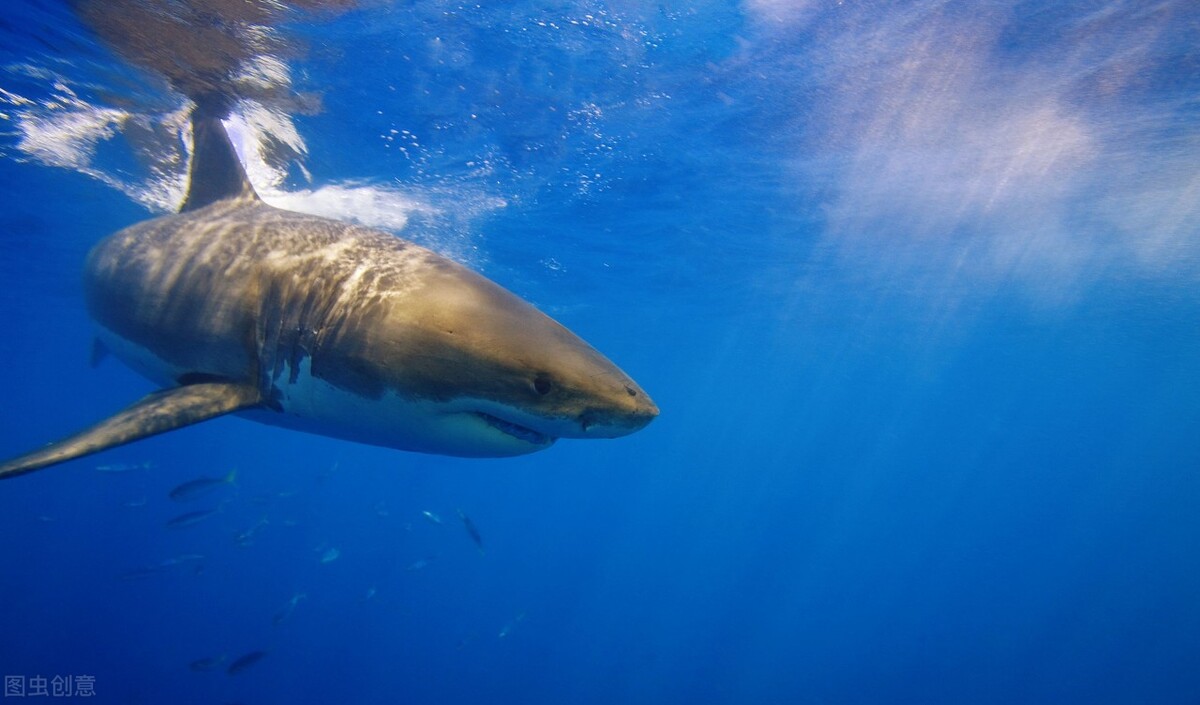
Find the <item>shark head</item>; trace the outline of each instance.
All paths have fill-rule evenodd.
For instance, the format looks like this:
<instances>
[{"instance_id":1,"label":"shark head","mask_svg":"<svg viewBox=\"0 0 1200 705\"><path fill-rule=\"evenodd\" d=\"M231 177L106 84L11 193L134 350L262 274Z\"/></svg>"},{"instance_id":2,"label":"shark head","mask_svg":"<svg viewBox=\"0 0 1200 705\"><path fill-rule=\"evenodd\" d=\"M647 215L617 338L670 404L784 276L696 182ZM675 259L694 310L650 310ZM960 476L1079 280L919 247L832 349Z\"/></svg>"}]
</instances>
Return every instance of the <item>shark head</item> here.
<instances>
[{"instance_id":1,"label":"shark head","mask_svg":"<svg viewBox=\"0 0 1200 705\"><path fill-rule=\"evenodd\" d=\"M446 359L443 379L471 380L446 396L442 411L467 435L484 444L495 444L495 450L528 452L547 447L559 438L614 438L632 433L648 425L660 412L648 394L621 369L573 333L524 302L504 292L489 292L489 307L504 299L503 311L480 315L481 311L459 310L453 313L460 322L468 315L477 322L466 332L438 326L443 345L454 346L459 354Z\"/></svg>"},{"instance_id":2,"label":"shark head","mask_svg":"<svg viewBox=\"0 0 1200 705\"><path fill-rule=\"evenodd\" d=\"M404 296L367 307L325 347L338 353L331 357L313 353L312 375L335 385L357 388L359 394L396 401L395 441L375 439L370 442L426 452L476 457L517 456L547 448L559 438L616 438L646 427L660 412L648 394L626 373L575 334L522 299L480 275L438 255L414 246L407 255L422 258L419 281L411 282ZM377 425L389 414L374 413L375 437L390 431ZM407 429L419 429L419 447L408 441Z\"/></svg>"},{"instance_id":3,"label":"shark head","mask_svg":"<svg viewBox=\"0 0 1200 705\"><path fill-rule=\"evenodd\" d=\"M629 376L582 339L523 300L469 270L453 266L442 268L425 285L433 305L404 311L403 334L421 342L418 387L424 387L460 450L475 454L502 455L525 453L546 448L559 438L615 438L644 428L660 411L647 393ZM408 355L402 365L412 366Z\"/></svg>"}]
</instances>

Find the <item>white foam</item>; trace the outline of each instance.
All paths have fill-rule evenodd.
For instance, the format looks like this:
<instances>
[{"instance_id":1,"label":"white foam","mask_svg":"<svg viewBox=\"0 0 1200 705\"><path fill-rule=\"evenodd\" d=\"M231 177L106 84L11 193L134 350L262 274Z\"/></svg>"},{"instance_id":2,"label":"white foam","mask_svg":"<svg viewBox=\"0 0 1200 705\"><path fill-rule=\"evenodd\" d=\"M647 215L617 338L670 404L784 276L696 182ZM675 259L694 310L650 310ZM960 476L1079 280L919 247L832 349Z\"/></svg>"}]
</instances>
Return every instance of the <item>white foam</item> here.
<instances>
[{"instance_id":1,"label":"white foam","mask_svg":"<svg viewBox=\"0 0 1200 705\"><path fill-rule=\"evenodd\" d=\"M382 187L367 185L334 184L312 190L284 191L275 189L265 190L260 194L265 201L279 208L396 231L404 230L412 214L437 215L437 209L407 193Z\"/></svg>"},{"instance_id":2,"label":"white foam","mask_svg":"<svg viewBox=\"0 0 1200 705\"><path fill-rule=\"evenodd\" d=\"M224 122L228 134L246 170L248 176L255 187L280 188L286 182L288 162L302 159L307 153L307 147L290 116L280 111L269 109L254 101L241 101L235 110ZM268 151L273 146L275 151Z\"/></svg>"},{"instance_id":3,"label":"white foam","mask_svg":"<svg viewBox=\"0 0 1200 705\"><path fill-rule=\"evenodd\" d=\"M187 153L190 149L189 104L184 102L177 111L151 116L91 105L78 98L55 74L43 77L56 86L53 97L39 102L0 88L0 105L9 105L18 136L17 147L26 157L45 165L76 170L115 188L152 211L173 212L185 196ZM252 183L264 201L277 207L398 232L404 230L414 216L451 223L456 238L461 236L463 225L481 214L506 206L505 202L465 185L426 190L350 180L312 188L295 188L288 183L293 168L308 178L304 163L308 148L290 116L252 101L241 101L224 124ZM137 130L139 139L131 140L140 160L148 166L148 174L131 176L97 165L99 146L125 133L128 137ZM286 65L260 62L253 68L272 84L286 78ZM470 246L459 242L425 242L461 259L470 259ZM172 132L181 136L177 143L163 138Z\"/></svg>"},{"instance_id":4,"label":"white foam","mask_svg":"<svg viewBox=\"0 0 1200 705\"><path fill-rule=\"evenodd\" d=\"M27 155L47 165L78 169L89 168L98 143L117 134L128 117L128 113L119 110L94 108L90 109L52 112L21 112L17 125L20 136L18 148Z\"/></svg>"},{"instance_id":5,"label":"white foam","mask_svg":"<svg viewBox=\"0 0 1200 705\"><path fill-rule=\"evenodd\" d=\"M405 229L414 216L462 221L505 206L504 200L478 193L464 185L456 188L433 190L407 189L389 185L357 181L345 181L308 189L286 188L290 164L303 167L302 158L307 155L307 147L290 116L249 101L243 101L224 123L251 182L263 201L280 208L397 232ZM427 243L453 248L452 243Z\"/></svg>"},{"instance_id":6,"label":"white foam","mask_svg":"<svg viewBox=\"0 0 1200 705\"><path fill-rule=\"evenodd\" d=\"M282 87L288 87L292 85L290 71L286 63L278 57L268 54L259 54L248 58L241 66L238 74L234 79L240 83L268 90L276 90Z\"/></svg>"}]
</instances>

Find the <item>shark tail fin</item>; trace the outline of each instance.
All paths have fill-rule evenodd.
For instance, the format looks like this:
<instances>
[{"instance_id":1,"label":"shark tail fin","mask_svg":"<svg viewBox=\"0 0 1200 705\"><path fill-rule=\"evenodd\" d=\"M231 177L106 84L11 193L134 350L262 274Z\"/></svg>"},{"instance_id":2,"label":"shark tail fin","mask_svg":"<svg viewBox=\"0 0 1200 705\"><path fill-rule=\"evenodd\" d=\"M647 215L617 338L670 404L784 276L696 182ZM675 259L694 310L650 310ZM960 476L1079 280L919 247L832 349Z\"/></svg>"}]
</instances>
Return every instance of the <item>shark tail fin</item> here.
<instances>
[{"instance_id":1,"label":"shark tail fin","mask_svg":"<svg viewBox=\"0 0 1200 705\"><path fill-rule=\"evenodd\" d=\"M193 144L189 175L188 191L179 212L184 212L201 208L223 200L258 201L258 196L249 181L243 166L221 120L230 113L230 101L222 95L196 96L196 105L191 115L192 139Z\"/></svg>"},{"instance_id":2,"label":"shark tail fin","mask_svg":"<svg viewBox=\"0 0 1200 705\"><path fill-rule=\"evenodd\" d=\"M150 394L129 407L88 429L41 449L0 464L0 479L12 477L210 419L225 414L259 405L262 399L257 389L249 385L220 382L207 382L178 387Z\"/></svg>"}]
</instances>

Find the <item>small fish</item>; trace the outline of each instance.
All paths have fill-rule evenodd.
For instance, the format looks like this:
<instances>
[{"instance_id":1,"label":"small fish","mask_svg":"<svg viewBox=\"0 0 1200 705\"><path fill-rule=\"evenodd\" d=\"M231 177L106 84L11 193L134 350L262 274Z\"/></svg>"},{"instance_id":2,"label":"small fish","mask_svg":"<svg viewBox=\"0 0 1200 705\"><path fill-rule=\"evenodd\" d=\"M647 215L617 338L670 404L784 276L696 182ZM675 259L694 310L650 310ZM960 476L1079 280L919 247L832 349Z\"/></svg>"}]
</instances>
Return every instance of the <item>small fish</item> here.
<instances>
[{"instance_id":1,"label":"small fish","mask_svg":"<svg viewBox=\"0 0 1200 705\"><path fill-rule=\"evenodd\" d=\"M336 460L328 470L317 472L316 479L318 484L322 483L338 471L339 464Z\"/></svg>"},{"instance_id":2,"label":"small fish","mask_svg":"<svg viewBox=\"0 0 1200 705\"><path fill-rule=\"evenodd\" d=\"M467 532L477 547L481 555L484 553L481 535L477 528L469 517L459 508L458 514Z\"/></svg>"},{"instance_id":3,"label":"small fish","mask_svg":"<svg viewBox=\"0 0 1200 705\"><path fill-rule=\"evenodd\" d=\"M228 674L233 675L242 672L262 659L268 652L259 650L248 653L231 662L227 669Z\"/></svg>"},{"instance_id":4,"label":"small fish","mask_svg":"<svg viewBox=\"0 0 1200 705\"><path fill-rule=\"evenodd\" d=\"M443 524L443 520L436 514L430 511L422 511L422 515L429 521L434 524L440 525Z\"/></svg>"},{"instance_id":5,"label":"small fish","mask_svg":"<svg viewBox=\"0 0 1200 705\"><path fill-rule=\"evenodd\" d=\"M306 594L302 593L296 593L283 608L280 612L276 613L272 619L272 623L277 626L283 623L289 619L300 601L306 598Z\"/></svg>"},{"instance_id":6,"label":"small fish","mask_svg":"<svg viewBox=\"0 0 1200 705\"><path fill-rule=\"evenodd\" d=\"M189 665L190 670L199 672L210 671L219 667L226 661L226 654L221 654L220 656L203 658L192 661Z\"/></svg>"},{"instance_id":7,"label":"small fish","mask_svg":"<svg viewBox=\"0 0 1200 705\"><path fill-rule=\"evenodd\" d=\"M149 462L143 462L145 463L135 464L121 463L101 465L96 466L95 469L100 472L111 473L120 473L143 469L151 469L155 466Z\"/></svg>"},{"instance_id":8,"label":"small fish","mask_svg":"<svg viewBox=\"0 0 1200 705\"><path fill-rule=\"evenodd\" d=\"M321 564L329 563L340 558L340 550L334 547L330 548L325 550L320 559Z\"/></svg>"},{"instance_id":9,"label":"small fish","mask_svg":"<svg viewBox=\"0 0 1200 705\"><path fill-rule=\"evenodd\" d=\"M236 468L223 477L202 477L180 484L170 491L169 496L173 501L188 501L205 495L214 490L226 485L233 485L236 481L237 471Z\"/></svg>"},{"instance_id":10,"label":"small fish","mask_svg":"<svg viewBox=\"0 0 1200 705\"><path fill-rule=\"evenodd\" d=\"M190 553L188 554L182 554L165 559L159 563L159 567L169 567L183 564L191 562L195 562L204 560L205 556L201 554Z\"/></svg>"},{"instance_id":11,"label":"small fish","mask_svg":"<svg viewBox=\"0 0 1200 705\"><path fill-rule=\"evenodd\" d=\"M525 618L526 614L523 610L512 620L506 625L502 629L498 634L498 638L504 638L508 636L516 626L518 624Z\"/></svg>"},{"instance_id":12,"label":"small fish","mask_svg":"<svg viewBox=\"0 0 1200 705\"><path fill-rule=\"evenodd\" d=\"M421 570L429 566L436 558L433 554L424 558L417 560L406 567L406 571L414 571Z\"/></svg>"},{"instance_id":13,"label":"small fish","mask_svg":"<svg viewBox=\"0 0 1200 705\"><path fill-rule=\"evenodd\" d=\"M279 500L291 498L298 495L299 491L295 489L291 489L270 493L260 493L253 496L249 501L256 506L271 506Z\"/></svg>"},{"instance_id":14,"label":"small fish","mask_svg":"<svg viewBox=\"0 0 1200 705\"><path fill-rule=\"evenodd\" d=\"M366 602L372 600L377 594L377 588L374 586L370 586L365 592L363 596L360 598L359 602Z\"/></svg>"},{"instance_id":15,"label":"small fish","mask_svg":"<svg viewBox=\"0 0 1200 705\"><path fill-rule=\"evenodd\" d=\"M235 544L243 547L251 545L255 536L260 528L268 524L268 519L263 516L259 521L249 528L235 534L234 539Z\"/></svg>"},{"instance_id":16,"label":"small fish","mask_svg":"<svg viewBox=\"0 0 1200 705\"><path fill-rule=\"evenodd\" d=\"M137 507L145 506L147 503L147 498L143 496L133 499L132 499L123 503L123 506L132 508Z\"/></svg>"},{"instance_id":17,"label":"small fish","mask_svg":"<svg viewBox=\"0 0 1200 705\"><path fill-rule=\"evenodd\" d=\"M166 522L166 526L170 528L179 528L189 526L197 523L219 511L219 509L208 509L190 512L176 516Z\"/></svg>"}]
</instances>

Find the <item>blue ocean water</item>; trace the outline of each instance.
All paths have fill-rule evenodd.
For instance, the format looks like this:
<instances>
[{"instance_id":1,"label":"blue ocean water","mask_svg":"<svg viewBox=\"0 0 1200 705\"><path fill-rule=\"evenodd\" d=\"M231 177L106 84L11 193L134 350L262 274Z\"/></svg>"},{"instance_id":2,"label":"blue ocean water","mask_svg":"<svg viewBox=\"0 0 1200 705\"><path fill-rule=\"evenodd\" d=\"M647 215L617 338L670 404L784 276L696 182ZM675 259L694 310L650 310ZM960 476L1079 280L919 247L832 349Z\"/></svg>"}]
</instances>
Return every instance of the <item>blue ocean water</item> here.
<instances>
[{"instance_id":1,"label":"blue ocean water","mask_svg":"<svg viewBox=\"0 0 1200 705\"><path fill-rule=\"evenodd\" d=\"M278 199L379 225L461 260L541 307L611 357L653 395L663 414L637 435L610 441L561 441L544 453L498 461L405 454L224 418L0 483L0 673L21 679L92 676L98 703L1200 703L1200 146L1200 9L1188 2L821 3L776 1L459 3L418 0L291 17L278 29L293 49L279 55L304 106L245 118L243 150L269 132L278 148L255 184ZM78 283L88 248L110 232L167 210L182 188L181 96L128 64L59 3L11 2L0 11L0 359L5 370L0 455L11 457L95 422L153 389L115 360L89 365L92 335ZM237 482L185 503L167 497L180 482L237 471ZM201 508L218 510L189 527L167 528L170 518ZM479 552L457 517L468 514L484 540ZM261 660L230 676L230 663L259 650Z\"/></svg>"}]
</instances>

